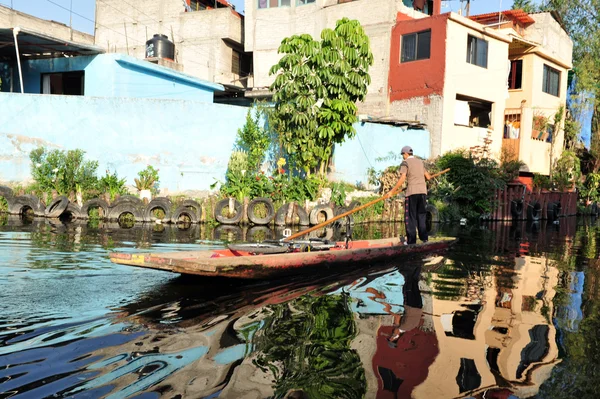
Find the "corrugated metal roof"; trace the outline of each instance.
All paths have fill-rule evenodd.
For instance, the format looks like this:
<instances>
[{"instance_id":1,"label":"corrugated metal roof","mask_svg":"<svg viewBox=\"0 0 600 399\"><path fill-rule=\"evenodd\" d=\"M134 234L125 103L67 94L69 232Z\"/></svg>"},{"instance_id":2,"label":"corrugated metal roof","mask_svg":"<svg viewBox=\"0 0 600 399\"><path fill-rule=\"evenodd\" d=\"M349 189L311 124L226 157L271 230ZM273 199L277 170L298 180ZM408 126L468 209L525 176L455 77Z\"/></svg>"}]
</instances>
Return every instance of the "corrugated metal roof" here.
<instances>
[{"instance_id":1,"label":"corrugated metal roof","mask_svg":"<svg viewBox=\"0 0 600 399\"><path fill-rule=\"evenodd\" d=\"M20 27L17 38L20 55L25 58L43 58L67 55L91 55L105 53L102 48L94 45L72 42ZM15 45L13 34L13 28L0 28L0 59L16 59Z\"/></svg>"}]
</instances>

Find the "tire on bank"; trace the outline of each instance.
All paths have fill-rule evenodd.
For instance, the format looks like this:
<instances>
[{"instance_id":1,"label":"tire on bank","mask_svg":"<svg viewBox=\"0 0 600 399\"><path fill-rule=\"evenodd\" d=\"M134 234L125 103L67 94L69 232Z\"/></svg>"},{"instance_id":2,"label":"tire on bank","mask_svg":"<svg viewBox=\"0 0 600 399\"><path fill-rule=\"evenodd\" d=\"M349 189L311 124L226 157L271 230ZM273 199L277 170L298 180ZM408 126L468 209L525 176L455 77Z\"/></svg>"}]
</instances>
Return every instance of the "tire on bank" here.
<instances>
[{"instance_id":1,"label":"tire on bank","mask_svg":"<svg viewBox=\"0 0 600 399\"><path fill-rule=\"evenodd\" d=\"M25 195L21 196L14 197L8 201L9 208L8 209L8 213L16 215L24 215L30 209L35 216L43 216L46 208L36 196L32 195Z\"/></svg>"},{"instance_id":2,"label":"tire on bank","mask_svg":"<svg viewBox=\"0 0 600 399\"><path fill-rule=\"evenodd\" d=\"M436 234L438 229L439 221L439 212L437 208L431 204L427 204L425 209L426 213L426 226L428 234Z\"/></svg>"},{"instance_id":3,"label":"tire on bank","mask_svg":"<svg viewBox=\"0 0 600 399\"><path fill-rule=\"evenodd\" d=\"M197 202L193 200L184 200L173 212L171 218L171 223L175 224L183 222L184 223L188 223L188 222L193 224L200 223L202 215L202 209L201 205Z\"/></svg>"},{"instance_id":4,"label":"tire on bank","mask_svg":"<svg viewBox=\"0 0 600 399\"><path fill-rule=\"evenodd\" d=\"M316 205L311 211L309 216L309 220L311 225L316 225L328 221L334 217L334 210L330 206L326 205Z\"/></svg>"},{"instance_id":5,"label":"tire on bank","mask_svg":"<svg viewBox=\"0 0 600 399\"><path fill-rule=\"evenodd\" d=\"M69 203L65 210L62 213L60 218L65 217L69 220L71 220L82 219L81 208L80 206L75 203Z\"/></svg>"},{"instance_id":6,"label":"tire on bank","mask_svg":"<svg viewBox=\"0 0 600 399\"><path fill-rule=\"evenodd\" d=\"M272 221L275 216L275 211L273 203L271 199L262 197L252 199L248 205L247 214L249 221L256 225L267 225ZM264 206L266 213L263 215L258 213L257 207L261 205Z\"/></svg>"},{"instance_id":7,"label":"tire on bank","mask_svg":"<svg viewBox=\"0 0 600 399\"><path fill-rule=\"evenodd\" d=\"M541 219L542 213L542 206L539 202L535 201L533 201L528 205L527 210L527 220L533 221L537 221Z\"/></svg>"},{"instance_id":8,"label":"tire on bank","mask_svg":"<svg viewBox=\"0 0 600 399\"><path fill-rule=\"evenodd\" d=\"M56 218L60 217L63 212L65 211L69 204L69 199L65 196L59 196L52 201L45 209L44 213L46 218Z\"/></svg>"},{"instance_id":9,"label":"tire on bank","mask_svg":"<svg viewBox=\"0 0 600 399\"><path fill-rule=\"evenodd\" d=\"M304 226L309 225L309 218L307 213L302 207L295 203L293 203L294 208L292 212L291 220L287 219L289 208L292 203L286 203L280 207L275 216L275 224L279 226L290 225L299 225Z\"/></svg>"},{"instance_id":10,"label":"tire on bank","mask_svg":"<svg viewBox=\"0 0 600 399\"><path fill-rule=\"evenodd\" d=\"M7 200L14 197L14 193L12 189L9 187L0 185L0 197L4 197Z\"/></svg>"},{"instance_id":11,"label":"tire on bank","mask_svg":"<svg viewBox=\"0 0 600 399\"><path fill-rule=\"evenodd\" d=\"M88 219L90 210L95 209L99 209L102 211L100 215L100 219L106 219L108 215L109 207L108 203L100 198L94 198L85 202L81 208L80 214L82 219Z\"/></svg>"},{"instance_id":12,"label":"tire on bank","mask_svg":"<svg viewBox=\"0 0 600 399\"><path fill-rule=\"evenodd\" d=\"M559 219L562 208L560 202L549 202L547 206L547 220L551 222L557 221Z\"/></svg>"},{"instance_id":13,"label":"tire on bank","mask_svg":"<svg viewBox=\"0 0 600 399\"><path fill-rule=\"evenodd\" d=\"M164 197L157 197L152 199L145 208L143 217L145 222L154 222L158 220L167 223L171 222L172 218L172 214L171 210L173 206L172 202L168 198ZM162 210L164 216L160 219L156 217L153 212L156 210Z\"/></svg>"},{"instance_id":14,"label":"tire on bank","mask_svg":"<svg viewBox=\"0 0 600 399\"><path fill-rule=\"evenodd\" d=\"M217 221L222 224L229 225L233 225L238 224L241 220L243 216L243 207L241 203L233 198L233 203L234 213L230 215L228 210L230 199L226 198L216 203L214 211L214 216ZM227 211L227 214L224 214L224 211Z\"/></svg>"},{"instance_id":15,"label":"tire on bank","mask_svg":"<svg viewBox=\"0 0 600 399\"><path fill-rule=\"evenodd\" d=\"M511 211L512 219L517 220L522 219L522 215L524 206L524 204L523 200L512 200L511 203Z\"/></svg>"},{"instance_id":16,"label":"tire on bank","mask_svg":"<svg viewBox=\"0 0 600 399\"><path fill-rule=\"evenodd\" d=\"M110 221L119 221L121 217L126 214L131 214L136 222L140 222L144 221L144 209L137 205L129 201L117 201L113 206L109 208L107 218Z\"/></svg>"}]
</instances>

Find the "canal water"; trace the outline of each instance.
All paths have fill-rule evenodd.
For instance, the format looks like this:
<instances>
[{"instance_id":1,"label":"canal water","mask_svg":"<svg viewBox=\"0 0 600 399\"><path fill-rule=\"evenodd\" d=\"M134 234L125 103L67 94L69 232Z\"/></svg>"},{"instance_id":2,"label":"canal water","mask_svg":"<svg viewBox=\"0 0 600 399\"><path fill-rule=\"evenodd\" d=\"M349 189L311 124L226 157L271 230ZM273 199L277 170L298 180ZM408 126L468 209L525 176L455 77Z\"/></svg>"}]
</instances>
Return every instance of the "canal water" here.
<instances>
[{"instance_id":1,"label":"canal water","mask_svg":"<svg viewBox=\"0 0 600 399\"><path fill-rule=\"evenodd\" d=\"M360 268L348 267L279 280L248 282L181 277L175 274L116 265L109 262L108 252L176 251L220 248L224 241L279 235L269 230L209 229L202 225L183 229L159 225L137 226L127 229L112 225L53 224L44 220L24 221L0 216L0 398L436 398L595 398L600 381L600 316L598 312L600 287L599 223L590 219L562 218L560 224L526 223L435 227L436 234L457 236L460 240L450 251L409 259L397 259ZM381 238L398 234L402 226L355 226L353 238ZM322 232L336 237L339 232Z\"/></svg>"}]
</instances>

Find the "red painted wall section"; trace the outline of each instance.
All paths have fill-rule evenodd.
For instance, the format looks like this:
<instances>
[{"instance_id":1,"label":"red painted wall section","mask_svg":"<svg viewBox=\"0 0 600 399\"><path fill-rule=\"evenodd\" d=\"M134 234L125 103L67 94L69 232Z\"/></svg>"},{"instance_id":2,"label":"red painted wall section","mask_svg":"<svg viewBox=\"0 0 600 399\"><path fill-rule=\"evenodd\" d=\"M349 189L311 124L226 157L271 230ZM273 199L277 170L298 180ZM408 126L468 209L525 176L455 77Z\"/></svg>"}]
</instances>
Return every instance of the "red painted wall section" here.
<instances>
[{"instance_id":1,"label":"red painted wall section","mask_svg":"<svg viewBox=\"0 0 600 399\"><path fill-rule=\"evenodd\" d=\"M388 81L391 102L417 97L424 97L435 94L442 95L444 80L446 49L446 33L449 13L418 19L414 19L398 12L396 25L392 29L390 56L390 71ZM400 63L400 55L402 35L424 31L431 29L430 59Z\"/></svg>"}]
</instances>

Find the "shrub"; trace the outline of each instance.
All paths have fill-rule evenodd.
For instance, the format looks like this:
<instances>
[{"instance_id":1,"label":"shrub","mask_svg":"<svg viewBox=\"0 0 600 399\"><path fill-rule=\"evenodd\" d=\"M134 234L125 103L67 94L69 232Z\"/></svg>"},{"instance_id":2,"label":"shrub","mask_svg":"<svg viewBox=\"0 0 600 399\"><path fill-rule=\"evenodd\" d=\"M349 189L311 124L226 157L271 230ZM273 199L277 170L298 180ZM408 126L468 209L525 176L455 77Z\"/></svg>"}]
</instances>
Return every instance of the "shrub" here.
<instances>
[{"instance_id":1,"label":"shrub","mask_svg":"<svg viewBox=\"0 0 600 399\"><path fill-rule=\"evenodd\" d=\"M143 170L138 173L138 178L134 178L135 185L138 190L151 190L152 195L155 196L159 194L159 186L160 182L158 173L160 169L155 169L153 166L149 165Z\"/></svg>"},{"instance_id":2,"label":"shrub","mask_svg":"<svg viewBox=\"0 0 600 399\"><path fill-rule=\"evenodd\" d=\"M98 182L98 189L100 193L108 193L110 197L111 201L115 199L116 195L123 195L128 194L128 190L125 186L126 178L119 179L116 171L112 174L110 174L109 170L106 170L106 175L100 178Z\"/></svg>"},{"instance_id":3,"label":"shrub","mask_svg":"<svg viewBox=\"0 0 600 399\"><path fill-rule=\"evenodd\" d=\"M49 151L42 147L33 150L30 154L31 166L31 173L35 182L32 189L40 193L45 193L49 196L54 189L60 195L68 195L72 192L79 192L83 193L85 198L87 193L95 188L97 184L97 179L96 172L98 165L98 161L86 161L84 158L85 151L79 149L66 151L57 150L57 149Z\"/></svg>"},{"instance_id":4,"label":"shrub","mask_svg":"<svg viewBox=\"0 0 600 399\"><path fill-rule=\"evenodd\" d=\"M483 158L476 163L470 154L463 150L457 150L445 154L436 161L437 166L441 169L451 168L450 172L446 174L448 183L455 187L450 198L459 206L462 215L469 218L474 218L483 213L490 213L494 206L491 199L491 193L496 189L505 187L505 183L501 178L497 162L488 158Z\"/></svg>"}]
</instances>

